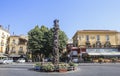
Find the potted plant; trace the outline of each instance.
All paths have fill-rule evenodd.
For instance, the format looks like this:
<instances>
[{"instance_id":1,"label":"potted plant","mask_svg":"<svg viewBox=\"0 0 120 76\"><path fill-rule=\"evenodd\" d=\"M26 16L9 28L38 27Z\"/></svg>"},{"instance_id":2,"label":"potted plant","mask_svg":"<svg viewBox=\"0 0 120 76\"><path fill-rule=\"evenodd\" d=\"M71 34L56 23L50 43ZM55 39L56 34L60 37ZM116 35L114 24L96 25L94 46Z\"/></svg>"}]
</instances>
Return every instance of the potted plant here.
<instances>
[{"instance_id":1,"label":"potted plant","mask_svg":"<svg viewBox=\"0 0 120 76\"><path fill-rule=\"evenodd\" d=\"M76 64L72 62L70 62L69 65L69 67L70 65L69 70L75 70L77 65L78 64Z\"/></svg>"},{"instance_id":2,"label":"potted plant","mask_svg":"<svg viewBox=\"0 0 120 76\"><path fill-rule=\"evenodd\" d=\"M48 64L44 64L42 67L42 71L43 70L47 72L51 72L55 70L55 68L53 64L51 63L46 63Z\"/></svg>"},{"instance_id":3,"label":"potted plant","mask_svg":"<svg viewBox=\"0 0 120 76\"><path fill-rule=\"evenodd\" d=\"M116 63L117 59L116 58L112 58L112 62L115 63Z\"/></svg>"},{"instance_id":4,"label":"potted plant","mask_svg":"<svg viewBox=\"0 0 120 76\"><path fill-rule=\"evenodd\" d=\"M99 58L98 62L101 64L103 62L103 58Z\"/></svg>"},{"instance_id":5,"label":"potted plant","mask_svg":"<svg viewBox=\"0 0 120 76\"><path fill-rule=\"evenodd\" d=\"M67 72L68 68L68 64L64 63L60 64L58 66L58 71L61 72Z\"/></svg>"},{"instance_id":6,"label":"potted plant","mask_svg":"<svg viewBox=\"0 0 120 76\"><path fill-rule=\"evenodd\" d=\"M41 68L41 64L40 63L36 63L34 66L35 71L36 70L40 70Z\"/></svg>"}]
</instances>

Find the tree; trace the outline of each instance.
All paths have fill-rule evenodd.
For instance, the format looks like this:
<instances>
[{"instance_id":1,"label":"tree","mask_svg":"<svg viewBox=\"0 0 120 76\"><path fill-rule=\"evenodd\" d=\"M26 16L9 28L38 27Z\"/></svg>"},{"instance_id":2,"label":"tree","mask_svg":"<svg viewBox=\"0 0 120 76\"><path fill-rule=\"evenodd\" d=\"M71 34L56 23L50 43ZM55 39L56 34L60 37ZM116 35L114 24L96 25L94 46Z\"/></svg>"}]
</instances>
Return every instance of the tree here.
<instances>
[{"instance_id":1,"label":"tree","mask_svg":"<svg viewBox=\"0 0 120 76\"><path fill-rule=\"evenodd\" d=\"M44 46L47 47L46 49L45 47L46 51L45 56L47 57L51 57L52 56L53 44L53 29L51 28L48 32L47 34L46 32L45 38L46 36L47 44Z\"/></svg>"},{"instance_id":2,"label":"tree","mask_svg":"<svg viewBox=\"0 0 120 76\"><path fill-rule=\"evenodd\" d=\"M48 29L48 28L43 25L40 27L37 25L35 27L28 32L28 49L31 50L32 53L35 60L37 59L40 60L44 57L51 57L52 56L53 44L53 28ZM65 33L64 32L60 30L59 33L59 50L61 54L63 50L66 46L67 37Z\"/></svg>"},{"instance_id":3,"label":"tree","mask_svg":"<svg viewBox=\"0 0 120 76\"><path fill-rule=\"evenodd\" d=\"M66 41L68 40L67 35L64 33L65 32L60 30L59 33L59 53L61 54L66 47L66 43L68 43Z\"/></svg>"},{"instance_id":4,"label":"tree","mask_svg":"<svg viewBox=\"0 0 120 76\"><path fill-rule=\"evenodd\" d=\"M40 29L38 25L34 27L36 27L28 32L28 38L30 39L28 40L28 47L32 51L33 57L35 57L35 59L37 58L37 61L39 61L40 60L40 57L44 53L42 52L43 50L42 49L44 47L42 43L43 43L44 40L43 40L43 36L44 35L43 32ZM36 61L36 60L35 61Z\"/></svg>"}]
</instances>

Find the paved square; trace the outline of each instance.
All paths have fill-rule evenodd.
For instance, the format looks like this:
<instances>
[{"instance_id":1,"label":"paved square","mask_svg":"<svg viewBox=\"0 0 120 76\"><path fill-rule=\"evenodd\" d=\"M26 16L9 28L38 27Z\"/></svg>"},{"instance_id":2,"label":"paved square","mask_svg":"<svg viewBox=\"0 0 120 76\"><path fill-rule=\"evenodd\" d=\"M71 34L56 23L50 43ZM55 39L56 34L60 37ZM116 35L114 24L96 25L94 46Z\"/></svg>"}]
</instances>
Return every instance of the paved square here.
<instances>
[{"instance_id":1,"label":"paved square","mask_svg":"<svg viewBox=\"0 0 120 76\"><path fill-rule=\"evenodd\" d=\"M33 64L12 64L4 65L0 65L0 76L120 76L120 65L119 63L113 64L115 63L106 63L102 64L88 63L82 63L77 67L80 69L74 72L60 73L52 73L38 72L30 70L28 69L33 68Z\"/></svg>"}]
</instances>

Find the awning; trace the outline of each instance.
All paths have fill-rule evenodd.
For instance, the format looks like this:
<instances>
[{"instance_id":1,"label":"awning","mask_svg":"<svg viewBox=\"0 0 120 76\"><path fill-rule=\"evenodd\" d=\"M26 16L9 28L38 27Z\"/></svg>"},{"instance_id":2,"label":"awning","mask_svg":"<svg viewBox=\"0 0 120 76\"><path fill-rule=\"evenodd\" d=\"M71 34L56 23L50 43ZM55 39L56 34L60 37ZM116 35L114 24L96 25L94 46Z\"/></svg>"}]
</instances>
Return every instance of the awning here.
<instances>
[{"instance_id":1,"label":"awning","mask_svg":"<svg viewBox=\"0 0 120 76\"><path fill-rule=\"evenodd\" d=\"M102 55L99 53L88 53L88 55Z\"/></svg>"},{"instance_id":2,"label":"awning","mask_svg":"<svg viewBox=\"0 0 120 76\"><path fill-rule=\"evenodd\" d=\"M118 49L87 49L86 53L89 55L112 55L110 56L120 55L120 51L119 53Z\"/></svg>"},{"instance_id":3,"label":"awning","mask_svg":"<svg viewBox=\"0 0 120 76\"><path fill-rule=\"evenodd\" d=\"M3 54L0 54L0 57L8 57Z\"/></svg>"},{"instance_id":4,"label":"awning","mask_svg":"<svg viewBox=\"0 0 120 76\"><path fill-rule=\"evenodd\" d=\"M88 55L120 55L120 53L88 53Z\"/></svg>"},{"instance_id":5,"label":"awning","mask_svg":"<svg viewBox=\"0 0 120 76\"><path fill-rule=\"evenodd\" d=\"M19 57L21 56L16 54L13 54L9 55L9 57Z\"/></svg>"}]
</instances>

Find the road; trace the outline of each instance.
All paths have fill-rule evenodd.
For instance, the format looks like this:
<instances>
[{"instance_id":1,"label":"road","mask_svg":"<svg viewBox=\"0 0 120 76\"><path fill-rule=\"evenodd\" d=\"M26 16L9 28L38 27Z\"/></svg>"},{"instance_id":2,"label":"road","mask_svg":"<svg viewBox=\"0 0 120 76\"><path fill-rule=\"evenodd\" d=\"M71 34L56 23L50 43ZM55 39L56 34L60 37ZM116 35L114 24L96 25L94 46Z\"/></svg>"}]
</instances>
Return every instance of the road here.
<instances>
[{"instance_id":1,"label":"road","mask_svg":"<svg viewBox=\"0 0 120 76\"><path fill-rule=\"evenodd\" d=\"M33 68L33 64L29 64L25 63L26 64L13 64L1 65L0 63L0 76L120 76L120 64L83 64L83 63L79 65L78 70L74 72L60 73L55 73L57 72L53 73L37 72L30 69Z\"/></svg>"}]
</instances>

